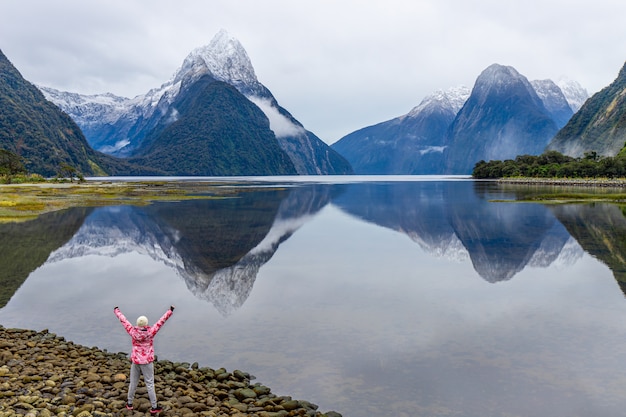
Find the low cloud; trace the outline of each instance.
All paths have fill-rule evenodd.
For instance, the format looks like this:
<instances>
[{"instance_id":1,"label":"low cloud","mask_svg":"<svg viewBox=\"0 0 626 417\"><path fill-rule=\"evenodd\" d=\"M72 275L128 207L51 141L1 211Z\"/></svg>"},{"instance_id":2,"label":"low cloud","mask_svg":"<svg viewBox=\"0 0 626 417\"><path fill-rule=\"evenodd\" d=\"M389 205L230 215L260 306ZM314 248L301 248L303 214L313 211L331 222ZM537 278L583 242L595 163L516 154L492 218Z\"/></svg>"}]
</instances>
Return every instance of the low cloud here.
<instances>
[{"instance_id":1,"label":"low cloud","mask_svg":"<svg viewBox=\"0 0 626 417\"><path fill-rule=\"evenodd\" d=\"M130 144L130 140L126 139L118 141L114 146L104 146L97 149L98 151L106 153L112 153L117 151L123 148L129 144Z\"/></svg>"},{"instance_id":2,"label":"low cloud","mask_svg":"<svg viewBox=\"0 0 626 417\"><path fill-rule=\"evenodd\" d=\"M247 98L260 108L269 120L270 124L270 128L274 133L277 138L292 136L296 136L305 132L304 128L294 123L289 119L280 113L278 109L272 105L272 103L269 99L251 96Z\"/></svg>"},{"instance_id":3,"label":"low cloud","mask_svg":"<svg viewBox=\"0 0 626 417\"><path fill-rule=\"evenodd\" d=\"M419 151L420 155L424 155L430 153L443 153L446 147L447 146L429 146Z\"/></svg>"}]
</instances>

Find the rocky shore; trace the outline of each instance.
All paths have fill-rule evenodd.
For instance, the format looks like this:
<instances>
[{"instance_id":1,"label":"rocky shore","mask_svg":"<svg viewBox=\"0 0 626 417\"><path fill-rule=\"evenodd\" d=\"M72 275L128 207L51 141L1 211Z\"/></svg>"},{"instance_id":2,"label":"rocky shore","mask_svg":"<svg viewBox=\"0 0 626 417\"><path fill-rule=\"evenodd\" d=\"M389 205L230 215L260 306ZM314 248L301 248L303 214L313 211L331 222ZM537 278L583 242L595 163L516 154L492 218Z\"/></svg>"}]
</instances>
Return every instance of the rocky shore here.
<instances>
[{"instance_id":1,"label":"rocky shore","mask_svg":"<svg viewBox=\"0 0 626 417\"><path fill-rule=\"evenodd\" d=\"M0 325L0 417L19 416L39 417L58 416L74 417L137 416L149 415L150 405L145 387L141 381L135 397L134 410L125 410L129 361L127 353L112 353L79 345L45 330L39 332L30 330L4 328ZM155 363L155 386L159 404L163 409L160 416L190 416L277 417L298 416L321 417L342 417L338 412L321 413L315 404L309 402L272 394L270 388L257 383L251 383L252 376L239 370L229 372L222 368L216 370L186 363L178 363L158 359Z\"/></svg>"}]
</instances>

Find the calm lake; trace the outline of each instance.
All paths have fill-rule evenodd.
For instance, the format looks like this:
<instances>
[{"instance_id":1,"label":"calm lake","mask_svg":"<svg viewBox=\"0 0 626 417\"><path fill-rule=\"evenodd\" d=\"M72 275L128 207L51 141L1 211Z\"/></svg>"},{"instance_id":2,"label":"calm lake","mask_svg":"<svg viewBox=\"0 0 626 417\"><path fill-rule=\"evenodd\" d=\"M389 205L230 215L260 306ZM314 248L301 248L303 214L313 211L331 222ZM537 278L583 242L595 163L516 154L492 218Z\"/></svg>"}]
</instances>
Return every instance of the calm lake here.
<instances>
[{"instance_id":1,"label":"calm lake","mask_svg":"<svg viewBox=\"0 0 626 417\"><path fill-rule=\"evenodd\" d=\"M626 416L626 261L626 219L620 206L609 204L548 205L514 202L524 189L459 178L413 177L368 178L306 177L244 180L232 198L157 203L142 207L123 206L69 209L20 224L0 224L0 280L6 294L0 305L0 325L38 330L47 329L77 343L115 351L130 351L130 341L111 310L117 305L132 320L144 314L153 322L173 303L178 308L160 332L155 344L159 358L249 372L276 394L311 401L323 411L335 410L347 417L396 416L552 416Z\"/></svg>"}]
</instances>

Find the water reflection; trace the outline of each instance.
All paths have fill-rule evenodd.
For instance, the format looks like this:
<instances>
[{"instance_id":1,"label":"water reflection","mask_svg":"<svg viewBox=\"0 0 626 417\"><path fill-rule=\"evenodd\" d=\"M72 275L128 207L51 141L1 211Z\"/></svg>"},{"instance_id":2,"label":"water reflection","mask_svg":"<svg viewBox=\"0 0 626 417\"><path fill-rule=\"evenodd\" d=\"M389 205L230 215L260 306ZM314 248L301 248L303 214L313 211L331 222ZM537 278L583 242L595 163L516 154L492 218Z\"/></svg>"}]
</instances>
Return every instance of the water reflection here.
<instances>
[{"instance_id":1,"label":"water reflection","mask_svg":"<svg viewBox=\"0 0 626 417\"><path fill-rule=\"evenodd\" d=\"M485 415L620 416L626 406L626 367L623 363L626 303L611 274L621 283L626 236L626 219L618 206L597 204L547 207L538 204L496 203L491 200L515 200L516 193L483 183L433 181L405 183L289 184L257 190L243 189L234 198L157 204L145 207L112 207L70 210L21 224L0 226L5 257L0 258L0 271L20 271L2 275L19 278L24 283L0 312L0 324L50 330L80 343L118 351L128 350L128 341L110 310L117 303L132 315L156 316L172 302L180 306L173 321L163 328L157 349L164 358L249 371L279 394L318 402L322 410L336 409L348 417ZM18 286L5 285L11 293Z\"/></svg>"},{"instance_id":2,"label":"water reflection","mask_svg":"<svg viewBox=\"0 0 626 417\"><path fill-rule=\"evenodd\" d=\"M477 182L473 188L462 182L397 183L392 187L378 183L367 183L355 185L334 202L347 212L366 220L406 234L428 252L436 256L459 259L469 256L476 271L488 282L507 281L528 266L548 266L557 259L566 256L571 263L582 255L582 250L572 241L568 232L544 206L533 204L494 203L489 200L512 200L514 193L504 192L494 184Z\"/></svg>"},{"instance_id":3,"label":"water reflection","mask_svg":"<svg viewBox=\"0 0 626 417\"><path fill-rule=\"evenodd\" d=\"M15 292L34 270L46 262L51 252L66 243L79 229L87 215L93 210L85 208L77 208L42 215L36 219L22 223L17 223L0 224L0 307L4 306Z\"/></svg>"},{"instance_id":4,"label":"water reflection","mask_svg":"<svg viewBox=\"0 0 626 417\"><path fill-rule=\"evenodd\" d=\"M70 241L50 255L48 263L92 255L115 257L122 254L133 252L145 255L174 269L194 295L212 303L223 315L227 315L242 305L249 296L260 267L270 260L282 242L287 239L304 223L331 200L331 192L339 189L313 185L306 187L283 188L260 191L243 192L233 198L185 201L176 204L166 203L144 207L122 206L100 208L86 218L85 223Z\"/></svg>"},{"instance_id":5,"label":"water reflection","mask_svg":"<svg viewBox=\"0 0 626 417\"><path fill-rule=\"evenodd\" d=\"M211 303L225 316L241 306L249 296L260 267L270 260L281 244L325 206L331 203L350 215L406 235L424 251L435 257L459 261L470 259L475 271L490 283L509 280L528 267L547 267L554 263L571 264L582 256L583 249L602 260L613 270L620 285L626 281L625 250L626 221L620 208L613 205L576 205L547 207L537 204L492 202L515 199L515 192L492 183L444 182L422 182L331 184L308 184L241 192L234 198L156 204L146 207L121 206L92 209L74 209L42 216L32 222L0 225L5 257L2 306L30 273L47 259L48 263L91 255L113 256L133 252L148 256L175 270L194 295Z\"/></svg>"},{"instance_id":6,"label":"water reflection","mask_svg":"<svg viewBox=\"0 0 626 417\"><path fill-rule=\"evenodd\" d=\"M611 269L622 291L626 294L626 218L624 212L624 207L611 204L587 204L585 205L565 205L551 206L551 210L572 236L581 244L585 251L598 258Z\"/></svg>"}]
</instances>

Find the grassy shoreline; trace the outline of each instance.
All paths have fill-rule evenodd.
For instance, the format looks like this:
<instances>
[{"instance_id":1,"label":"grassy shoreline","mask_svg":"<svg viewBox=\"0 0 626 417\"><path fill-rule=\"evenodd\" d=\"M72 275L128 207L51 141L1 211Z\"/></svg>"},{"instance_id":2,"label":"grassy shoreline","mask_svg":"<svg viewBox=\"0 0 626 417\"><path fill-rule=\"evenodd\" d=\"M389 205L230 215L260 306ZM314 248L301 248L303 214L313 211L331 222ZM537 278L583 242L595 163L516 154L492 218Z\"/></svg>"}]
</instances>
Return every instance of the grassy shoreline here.
<instances>
[{"instance_id":1,"label":"grassy shoreline","mask_svg":"<svg viewBox=\"0 0 626 417\"><path fill-rule=\"evenodd\" d=\"M88 181L80 183L70 183L48 182L37 183L7 184L0 185L0 223L28 221L42 214L71 207L93 207L111 205L146 205L156 201L179 201L187 199L201 199L234 197L236 193L232 187L227 187L213 183L160 181L125 182L123 181Z\"/></svg>"},{"instance_id":2,"label":"grassy shoreline","mask_svg":"<svg viewBox=\"0 0 626 417\"><path fill-rule=\"evenodd\" d=\"M21 222L33 219L42 214L72 207L93 207L111 205L145 205L158 201L179 201L187 199L201 199L234 197L243 190L235 190L234 185L214 182L186 182L161 180L147 181L116 181L88 180L84 182L46 182L11 184L0 184L0 223ZM600 200L605 201L622 202L626 201L626 178L613 179L603 178L528 178L517 177L489 180L504 186L524 186L551 187L550 192L530 194L523 200L563 202ZM603 193L593 192L583 192L583 188L603 189ZM565 191L551 188L572 187Z\"/></svg>"}]
</instances>

